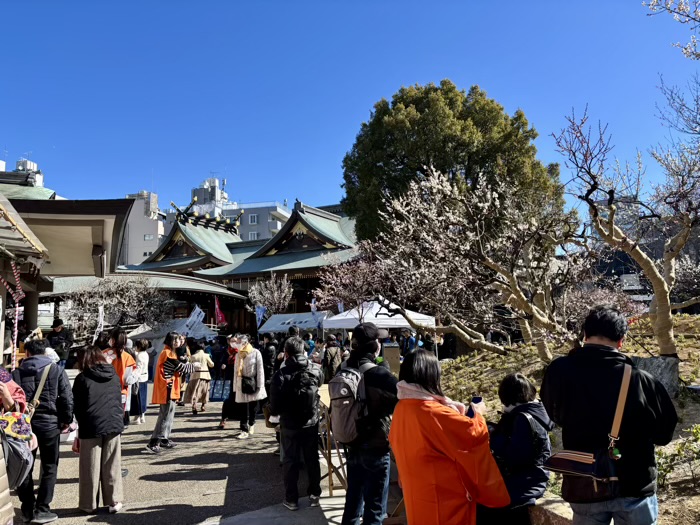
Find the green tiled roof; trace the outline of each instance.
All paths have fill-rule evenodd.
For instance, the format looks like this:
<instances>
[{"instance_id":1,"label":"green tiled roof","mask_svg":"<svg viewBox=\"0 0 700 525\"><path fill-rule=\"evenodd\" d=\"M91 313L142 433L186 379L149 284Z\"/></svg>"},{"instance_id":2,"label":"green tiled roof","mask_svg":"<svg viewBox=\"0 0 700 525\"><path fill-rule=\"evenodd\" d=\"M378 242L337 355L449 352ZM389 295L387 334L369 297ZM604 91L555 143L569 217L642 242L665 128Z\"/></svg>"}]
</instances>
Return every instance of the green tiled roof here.
<instances>
[{"instance_id":1,"label":"green tiled roof","mask_svg":"<svg viewBox=\"0 0 700 525\"><path fill-rule=\"evenodd\" d=\"M239 235L221 230L216 230L210 227L198 226L187 223L175 222L167 238L162 242L154 253L139 266L139 268L149 269L145 264L165 262L157 260L161 254L170 244L172 239L180 231L183 236L202 256L211 258L213 263L224 264L230 264L234 262L229 246L241 243ZM190 259L186 257L170 259L174 265L178 259ZM151 266L150 269L160 269L162 265Z\"/></svg>"},{"instance_id":2,"label":"green tiled roof","mask_svg":"<svg viewBox=\"0 0 700 525\"><path fill-rule=\"evenodd\" d=\"M202 252L210 254L224 263L232 263L233 259L230 251L227 245L230 243L240 242L240 237L232 233L205 227L188 224L177 223L174 227L178 226L186 238L194 245L200 248Z\"/></svg>"},{"instance_id":3,"label":"green tiled roof","mask_svg":"<svg viewBox=\"0 0 700 525\"><path fill-rule=\"evenodd\" d=\"M304 213L299 215L302 221L307 223L309 227L319 233L338 244L348 246L354 246L354 241L347 236L345 231L341 227L340 221L335 221L329 220L314 214Z\"/></svg>"},{"instance_id":4,"label":"green tiled roof","mask_svg":"<svg viewBox=\"0 0 700 525\"><path fill-rule=\"evenodd\" d=\"M327 265L350 260L357 252L353 249L343 249L345 250L289 252L270 256L250 258L246 259L241 262L217 268L195 272L196 276L215 279L244 276L272 272L289 272L322 267Z\"/></svg>"},{"instance_id":5,"label":"green tiled roof","mask_svg":"<svg viewBox=\"0 0 700 525\"><path fill-rule=\"evenodd\" d=\"M35 186L26 186L11 184L6 184L0 183L0 194L4 195L9 200L15 199L22 200L48 200L56 198L56 192L48 188Z\"/></svg>"},{"instance_id":6,"label":"green tiled roof","mask_svg":"<svg viewBox=\"0 0 700 525\"><path fill-rule=\"evenodd\" d=\"M354 231L355 220L347 218L343 218L328 212L302 204L301 202L296 202L292 215L279 232L251 257L258 257L263 256L271 250L277 244L278 240L285 237L287 233L299 221L321 237L341 247L352 248L356 242Z\"/></svg>"},{"instance_id":7,"label":"green tiled roof","mask_svg":"<svg viewBox=\"0 0 700 525\"><path fill-rule=\"evenodd\" d=\"M183 275L166 274L154 272L130 272L121 271L107 276L111 279L131 279L142 276L147 277L151 287L165 291L187 291L216 294L244 300L242 295L238 294L219 284L206 280ZM96 277L61 277L52 279L53 291L40 293L40 297L46 297L62 295L85 288L94 287L100 285L101 279Z\"/></svg>"},{"instance_id":8,"label":"green tiled roof","mask_svg":"<svg viewBox=\"0 0 700 525\"><path fill-rule=\"evenodd\" d=\"M204 264L209 260L209 256L195 256L193 257L188 257L174 258L134 265L123 266L118 269L123 270L146 271L156 270L157 271L166 271L187 268L191 266L200 266Z\"/></svg>"}]
</instances>

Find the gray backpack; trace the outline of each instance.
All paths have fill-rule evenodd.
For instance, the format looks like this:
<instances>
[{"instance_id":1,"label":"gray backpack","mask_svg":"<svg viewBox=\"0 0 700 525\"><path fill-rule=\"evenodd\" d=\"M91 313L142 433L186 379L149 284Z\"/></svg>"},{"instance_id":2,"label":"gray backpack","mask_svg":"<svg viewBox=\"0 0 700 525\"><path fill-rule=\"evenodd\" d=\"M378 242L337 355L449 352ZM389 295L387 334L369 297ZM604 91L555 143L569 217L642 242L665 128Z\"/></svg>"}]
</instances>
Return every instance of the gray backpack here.
<instances>
[{"instance_id":1,"label":"gray backpack","mask_svg":"<svg viewBox=\"0 0 700 525\"><path fill-rule=\"evenodd\" d=\"M339 443L350 444L359 437L358 423L367 413L365 389L363 376L366 371L376 366L374 363L366 363L358 369L347 367L342 368L329 383L329 392L331 404L330 417L334 437Z\"/></svg>"}]
</instances>

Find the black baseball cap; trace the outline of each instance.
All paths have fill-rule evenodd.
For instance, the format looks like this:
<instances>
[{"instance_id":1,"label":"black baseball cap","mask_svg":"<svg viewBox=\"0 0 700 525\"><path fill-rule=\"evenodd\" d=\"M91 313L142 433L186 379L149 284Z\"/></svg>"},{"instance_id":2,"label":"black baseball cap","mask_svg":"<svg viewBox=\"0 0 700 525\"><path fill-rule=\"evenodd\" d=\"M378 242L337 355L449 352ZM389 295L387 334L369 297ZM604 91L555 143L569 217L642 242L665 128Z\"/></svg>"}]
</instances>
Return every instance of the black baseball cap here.
<instances>
[{"instance_id":1,"label":"black baseball cap","mask_svg":"<svg viewBox=\"0 0 700 525\"><path fill-rule=\"evenodd\" d=\"M371 323L361 323L354 328L352 336L360 345L363 345L376 340L379 338L379 330L375 324Z\"/></svg>"}]
</instances>

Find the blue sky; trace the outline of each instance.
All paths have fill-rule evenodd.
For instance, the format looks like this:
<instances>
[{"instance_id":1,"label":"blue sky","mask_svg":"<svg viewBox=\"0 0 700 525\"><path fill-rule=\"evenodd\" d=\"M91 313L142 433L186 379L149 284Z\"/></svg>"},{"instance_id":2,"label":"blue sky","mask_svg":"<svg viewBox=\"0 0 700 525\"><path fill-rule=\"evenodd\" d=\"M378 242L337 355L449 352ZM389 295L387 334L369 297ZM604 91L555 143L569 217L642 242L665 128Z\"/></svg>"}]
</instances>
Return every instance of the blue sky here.
<instances>
[{"instance_id":1,"label":"blue sky","mask_svg":"<svg viewBox=\"0 0 700 525\"><path fill-rule=\"evenodd\" d=\"M520 107L540 133L537 144L542 162L561 161L549 135L563 126L565 114L588 105L592 116L609 123L618 156L633 160L636 147L645 150L667 135L655 117L660 73L670 83L685 83L697 68L670 44L687 38L686 29L663 17L647 17L640 0L503 2L433 1L213 1L65 2L5 0L0 6L0 155L12 168L16 159L28 151L46 175L46 184L68 198L118 198L141 189L158 191L162 207L170 201L187 202L190 189L214 172L228 179L229 196L241 202L293 199L316 205L338 202L343 194L341 161L377 99L389 98L400 86L451 79L463 90L477 83L511 113ZM657 176L656 167L650 164L649 176Z\"/></svg>"}]
</instances>

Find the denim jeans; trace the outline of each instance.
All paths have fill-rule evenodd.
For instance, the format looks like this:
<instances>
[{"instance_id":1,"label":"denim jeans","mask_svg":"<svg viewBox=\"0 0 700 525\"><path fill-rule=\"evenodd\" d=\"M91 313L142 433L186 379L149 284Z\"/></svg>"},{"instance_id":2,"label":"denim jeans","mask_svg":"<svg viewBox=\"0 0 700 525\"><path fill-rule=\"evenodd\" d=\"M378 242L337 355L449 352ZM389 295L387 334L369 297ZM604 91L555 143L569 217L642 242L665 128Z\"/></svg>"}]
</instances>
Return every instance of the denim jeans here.
<instances>
[{"instance_id":1,"label":"denim jeans","mask_svg":"<svg viewBox=\"0 0 700 525\"><path fill-rule=\"evenodd\" d=\"M386 452L380 452L352 447L347 450L347 488L345 504L341 525L360 525L361 516L363 525L381 525L386 514L388 496L390 472L390 454Z\"/></svg>"},{"instance_id":2,"label":"denim jeans","mask_svg":"<svg viewBox=\"0 0 700 525\"><path fill-rule=\"evenodd\" d=\"M148 382L139 382L139 394L141 406L141 410L142 414L145 414L148 406Z\"/></svg>"},{"instance_id":3,"label":"denim jeans","mask_svg":"<svg viewBox=\"0 0 700 525\"><path fill-rule=\"evenodd\" d=\"M645 498L618 498L607 501L592 503L570 503L571 507L574 513L573 525L609 525L613 519L616 525L656 525L658 516L658 503L656 495Z\"/></svg>"}]
</instances>

